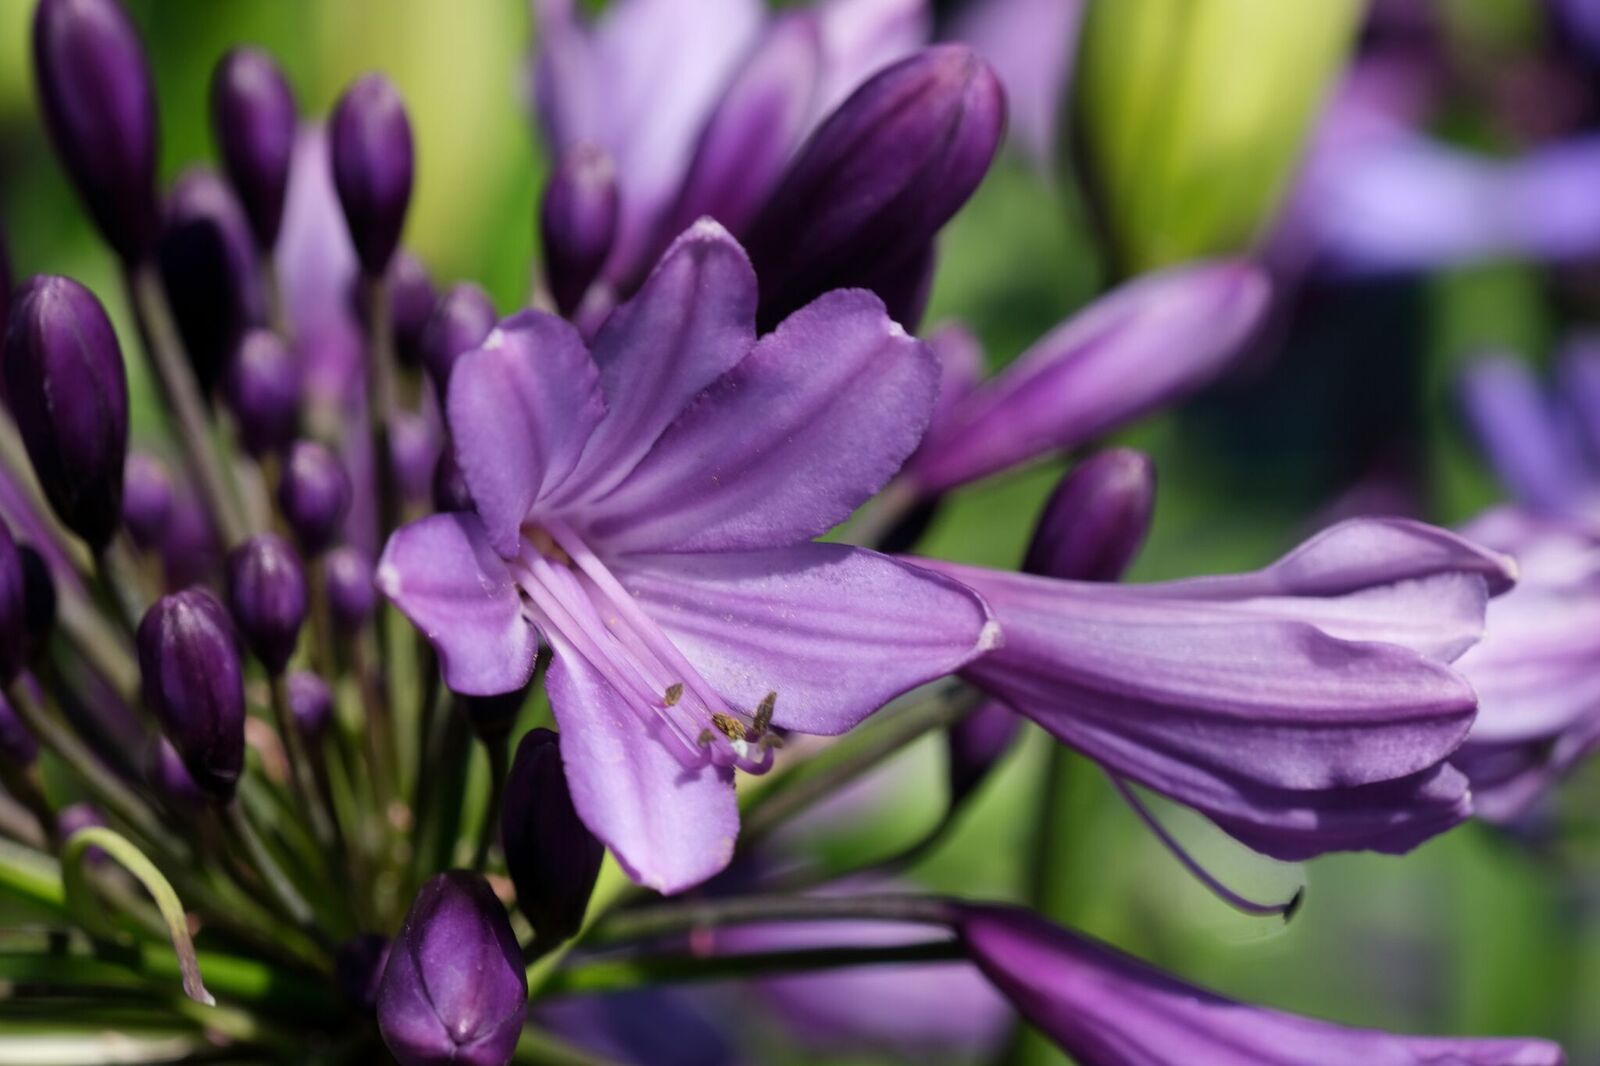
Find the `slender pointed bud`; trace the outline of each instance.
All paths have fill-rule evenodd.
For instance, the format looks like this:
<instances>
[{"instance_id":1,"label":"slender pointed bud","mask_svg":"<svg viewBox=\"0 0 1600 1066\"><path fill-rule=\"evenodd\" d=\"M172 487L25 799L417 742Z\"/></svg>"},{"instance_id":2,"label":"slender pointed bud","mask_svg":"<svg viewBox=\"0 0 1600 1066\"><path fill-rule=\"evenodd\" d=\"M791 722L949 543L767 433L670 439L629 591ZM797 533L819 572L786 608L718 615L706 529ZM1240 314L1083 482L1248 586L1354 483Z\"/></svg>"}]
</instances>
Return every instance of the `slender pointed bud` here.
<instances>
[{"instance_id":1,"label":"slender pointed bud","mask_svg":"<svg viewBox=\"0 0 1600 1066\"><path fill-rule=\"evenodd\" d=\"M335 951L334 964L335 983L345 997L364 1013L370 1014L375 1008L379 988L390 952L390 940L378 933L364 933L351 938L340 945Z\"/></svg>"},{"instance_id":2,"label":"slender pointed bud","mask_svg":"<svg viewBox=\"0 0 1600 1066\"><path fill-rule=\"evenodd\" d=\"M433 877L418 893L389 952L377 996L378 1024L386 1045L403 1066L454 1064L461 1066L503 1066L510 1061L527 1014L527 984L519 948L503 907L481 875L453 870Z\"/></svg>"},{"instance_id":3,"label":"slender pointed bud","mask_svg":"<svg viewBox=\"0 0 1600 1066\"><path fill-rule=\"evenodd\" d=\"M122 356L114 331L98 300L84 287L65 277L39 276L28 282L12 311L6 335L3 370L8 401L42 489L62 522L98 552L108 544L120 520L123 469L128 445L128 392Z\"/></svg>"},{"instance_id":4,"label":"slender pointed bud","mask_svg":"<svg viewBox=\"0 0 1600 1066\"><path fill-rule=\"evenodd\" d=\"M19 675L24 662L24 647L27 628L27 611L24 568L21 556L10 532L4 522L0 522L0 686L7 686Z\"/></svg>"},{"instance_id":5,"label":"slender pointed bud","mask_svg":"<svg viewBox=\"0 0 1600 1066\"><path fill-rule=\"evenodd\" d=\"M255 535L229 554L226 566L228 600L234 619L250 648L272 676L282 673L294 651L307 611L307 588L302 564L294 550L282 537L268 533Z\"/></svg>"},{"instance_id":6,"label":"slender pointed bud","mask_svg":"<svg viewBox=\"0 0 1600 1066\"><path fill-rule=\"evenodd\" d=\"M402 410L393 414L390 426L390 445L393 474L403 499L410 503L425 503L431 498L432 482L441 449L441 435L436 424L419 412Z\"/></svg>"},{"instance_id":7,"label":"slender pointed bud","mask_svg":"<svg viewBox=\"0 0 1600 1066\"><path fill-rule=\"evenodd\" d=\"M760 321L764 330L827 290L880 283L889 267L929 246L937 232L975 191L996 153L1004 127L1004 95L995 73L966 46L949 44L930 47L885 69L866 82L823 123L790 166L751 227L745 242L761 282Z\"/></svg>"},{"instance_id":8,"label":"slender pointed bud","mask_svg":"<svg viewBox=\"0 0 1600 1066\"><path fill-rule=\"evenodd\" d=\"M333 696L328 684L317 674L307 671L297 671L287 679L287 691L289 706L297 727L308 742L315 744L324 737L333 719Z\"/></svg>"},{"instance_id":9,"label":"slender pointed bud","mask_svg":"<svg viewBox=\"0 0 1600 1066\"><path fill-rule=\"evenodd\" d=\"M266 319L265 293L261 270L249 223L231 188L215 173L205 168L191 168L178 179L165 201L158 251L161 275L187 353L200 384L207 393L214 391L243 332Z\"/></svg>"},{"instance_id":10,"label":"slender pointed bud","mask_svg":"<svg viewBox=\"0 0 1600 1066\"><path fill-rule=\"evenodd\" d=\"M1082 581L1114 581L1121 578L1148 535L1154 506L1155 469L1148 456L1129 448L1104 450L1081 463L1064 477L1046 504L1022 568L1031 573Z\"/></svg>"},{"instance_id":11,"label":"slender pointed bud","mask_svg":"<svg viewBox=\"0 0 1600 1066\"><path fill-rule=\"evenodd\" d=\"M421 361L422 338L439 298L425 266L415 255L402 250L394 258L389 269L390 305L396 352L403 365L414 367Z\"/></svg>"},{"instance_id":12,"label":"slender pointed bud","mask_svg":"<svg viewBox=\"0 0 1600 1066\"><path fill-rule=\"evenodd\" d=\"M135 545L142 551L151 551L162 544L171 519L174 503L172 480L166 467L161 461L146 453L136 451L129 454L125 464L122 521Z\"/></svg>"},{"instance_id":13,"label":"slender pointed bud","mask_svg":"<svg viewBox=\"0 0 1600 1066\"><path fill-rule=\"evenodd\" d=\"M577 816L562 763L557 735L548 729L534 729L525 735L519 745L506 782L502 822L502 843L508 870L517 891L517 905L533 926L540 943L557 943L574 935L580 929L606 850Z\"/></svg>"},{"instance_id":14,"label":"slender pointed bud","mask_svg":"<svg viewBox=\"0 0 1600 1066\"><path fill-rule=\"evenodd\" d=\"M118 0L40 0L33 21L34 67L42 110L56 150L103 237L126 262L139 261L151 249L156 231L155 173L157 153L157 115L153 86L142 43Z\"/></svg>"},{"instance_id":15,"label":"slender pointed bud","mask_svg":"<svg viewBox=\"0 0 1600 1066\"><path fill-rule=\"evenodd\" d=\"M483 289L473 283L459 283L444 294L437 303L424 330L420 345L422 360L441 398L446 396L450 374L458 357L482 344L497 323L497 315L493 304Z\"/></svg>"},{"instance_id":16,"label":"slender pointed bud","mask_svg":"<svg viewBox=\"0 0 1600 1066\"><path fill-rule=\"evenodd\" d=\"M55 580L44 557L30 545L22 544L16 547L22 565L25 619L24 650L27 662L34 662L44 653L57 619L58 601Z\"/></svg>"},{"instance_id":17,"label":"slender pointed bud","mask_svg":"<svg viewBox=\"0 0 1600 1066\"><path fill-rule=\"evenodd\" d=\"M257 248L269 252L276 243L281 222L297 126L296 105L292 91L276 61L262 49L238 46L224 55L214 71L210 93L214 137L226 174L247 215Z\"/></svg>"},{"instance_id":18,"label":"slender pointed bud","mask_svg":"<svg viewBox=\"0 0 1600 1066\"><path fill-rule=\"evenodd\" d=\"M330 150L335 185L351 237L364 272L370 277L383 277L398 246L412 190L414 160L411 128L401 97L386 77L375 73L360 78L346 90L334 109L329 126Z\"/></svg>"},{"instance_id":19,"label":"slender pointed bud","mask_svg":"<svg viewBox=\"0 0 1600 1066\"><path fill-rule=\"evenodd\" d=\"M224 804L233 798L244 759L244 726L245 708L241 664L232 625L222 605L207 591L197 587L163 597L146 614L138 630L138 646L144 703L155 714L195 783L215 801Z\"/></svg>"},{"instance_id":20,"label":"slender pointed bud","mask_svg":"<svg viewBox=\"0 0 1600 1066\"><path fill-rule=\"evenodd\" d=\"M295 443L289 453L279 488L278 498L283 514L301 549L310 558L327 550L337 540L352 499L352 485L343 464L333 451L319 442L303 440Z\"/></svg>"},{"instance_id":21,"label":"slender pointed bud","mask_svg":"<svg viewBox=\"0 0 1600 1066\"><path fill-rule=\"evenodd\" d=\"M1009 749L1012 742L1020 731L1023 719L1014 711L999 700L989 699L946 732L947 776L950 808L954 808L961 803L983 782Z\"/></svg>"},{"instance_id":22,"label":"slender pointed bud","mask_svg":"<svg viewBox=\"0 0 1600 1066\"><path fill-rule=\"evenodd\" d=\"M570 317L603 267L614 240L619 209L615 167L609 155L595 145L580 143L562 153L542 200L540 221L546 283L561 315Z\"/></svg>"},{"instance_id":23,"label":"slender pointed bud","mask_svg":"<svg viewBox=\"0 0 1600 1066\"><path fill-rule=\"evenodd\" d=\"M172 811L188 814L196 810L207 798L187 768L177 750L165 736L159 736L149 749L146 760L145 777L150 787Z\"/></svg>"},{"instance_id":24,"label":"slender pointed bud","mask_svg":"<svg viewBox=\"0 0 1600 1066\"><path fill-rule=\"evenodd\" d=\"M473 511L474 507L468 486L457 461L453 447L444 447L441 452L433 477L433 505L437 512L444 513Z\"/></svg>"},{"instance_id":25,"label":"slender pointed bud","mask_svg":"<svg viewBox=\"0 0 1600 1066\"><path fill-rule=\"evenodd\" d=\"M25 769L36 761L39 749L36 739L20 719L4 694L0 692L0 763L12 769Z\"/></svg>"},{"instance_id":26,"label":"slender pointed bud","mask_svg":"<svg viewBox=\"0 0 1600 1066\"><path fill-rule=\"evenodd\" d=\"M242 441L247 451L256 456L278 453L288 446L298 430L303 392L300 367L292 352L278 335L269 330L255 329L245 334L232 354L224 383L224 395L237 421Z\"/></svg>"},{"instance_id":27,"label":"slender pointed bud","mask_svg":"<svg viewBox=\"0 0 1600 1066\"><path fill-rule=\"evenodd\" d=\"M369 558L356 547L344 546L329 552L324 561L330 610L335 626L342 632L348 633L356 631L370 619L376 606L376 592L373 567Z\"/></svg>"}]
</instances>

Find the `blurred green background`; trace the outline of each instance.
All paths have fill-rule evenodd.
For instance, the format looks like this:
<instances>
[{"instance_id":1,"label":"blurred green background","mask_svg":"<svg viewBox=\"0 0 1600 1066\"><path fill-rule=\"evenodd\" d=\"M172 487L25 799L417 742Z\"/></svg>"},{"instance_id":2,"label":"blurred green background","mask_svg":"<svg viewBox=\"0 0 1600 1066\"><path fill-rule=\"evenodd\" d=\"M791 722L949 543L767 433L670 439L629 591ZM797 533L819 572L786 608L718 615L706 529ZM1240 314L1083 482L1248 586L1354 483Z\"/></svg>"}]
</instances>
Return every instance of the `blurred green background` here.
<instances>
[{"instance_id":1,"label":"blurred green background","mask_svg":"<svg viewBox=\"0 0 1600 1066\"><path fill-rule=\"evenodd\" d=\"M1354 856L1287 868L1250 855L1196 818L1162 807L1163 817L1235 887L1269 897L1308 884L1306 904L1292 925L1240 916L1210 898L1148 835L1090 765L1073 762L1057 795L1043 802L1046 746L1032 735L990 782L946 846L916 871L929 885L968 894L1024 898L1035 858L1037 813L1051 810L1050 912L1177 973L1242 998L1356 1024L1419 1032L1546 1035L1566 1040L1575 1062L1600 1061L1600 881L1593 808L1600 780L1583 773L1561 795L1560 842L1513 840L1470 824L1402 859ZM1124 436L1154 455L1162 479L1154 532L1134 577L1165 578L1261 565L1286 548L1364 476L1397 468L1414 475L1427 518L1457 523L1497 496L1460 430L1450 400L1452 366L1481 347L1504 346L1542 360L1561 327L1540 277L1528 266L1499 264L1414 281L1348 288L1302 300L1287 340L1197 403ZM151 50L162 108L163 177L212 157L204 99L216 58L236 42L261 43L281 58L308 117L321 115L352 76L379 67L397 82L410 108L419 150L417 190L406 239L440 281L476 278L507 311L529 291L536 201L544 169L527 109L525 65L531 18L522 0L127 0ZM978 331L998 367L1096 291L1103 274L1076 195L1066 181L1006 157L946 234L929 324L962 317ZM81 277L121 315L114 261L95 239L48 148L34 112L27 42L31 0L0 0L0 212L18 277L46 271ZM992 480L960 493L924 542L930 554L1014 566L1063 462ZM940 811L938 751L931 746L908 753L875 813L815 844L841 866L915 837ZM1481 39L1486 57L1531 31L1517 0L1454 1L1466 27L1495 12Z\"/></svg>"}]
</instances>

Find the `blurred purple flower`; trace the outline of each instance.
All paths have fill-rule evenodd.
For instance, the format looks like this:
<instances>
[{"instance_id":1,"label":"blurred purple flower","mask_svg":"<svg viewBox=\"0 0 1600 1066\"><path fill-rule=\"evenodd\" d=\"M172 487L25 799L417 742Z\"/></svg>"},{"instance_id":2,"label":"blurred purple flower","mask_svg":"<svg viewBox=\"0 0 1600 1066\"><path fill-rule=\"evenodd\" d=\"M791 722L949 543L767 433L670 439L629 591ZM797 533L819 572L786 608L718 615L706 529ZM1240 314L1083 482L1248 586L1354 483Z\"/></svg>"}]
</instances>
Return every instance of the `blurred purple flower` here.
<instances>
[{"instance_id":1,"label":"blurred purple flower","mask_svg":"<svg viewBox=\"0 0 1600 1066\"><path fill-rule=\"evenodd\" d=\"M1057 142L1062 130L1062 118L1073 71L1083 0L972 0L959 9L948 37L968 43L993 66L1006 90L1012 136L1029 159L1040 168L1053 168L1058 162Z\"/></svg>"},{"instance_id":2,"label":"blurred purple flower","mask_svg":"<svg viewBox=\"0 0 1600 1066\"><path fill-rule=\"evenodd\" d=\"M447 405L450 429L478 513L438 515L407 526L392 537L379 566L378 585L436 645L449 686L465 694L495 694L526 683L540 635L556 650L547 682L576 810L637 881L666 892L697 884L727 864L738 829L732 770L764 771L772 760L770 726L816 734L842 733L902 691L949 673L998 638L981 600L946 579L863 549L812 542L884 485L915 446L933 405L939 367L931 353L887 318L879 300L859 290L824 295L757 342L754 327L757 281L743 252L721 227L708 220L675 242L635 298L611 315L589 351L571 325L551 315L527 311L506 321L454 368Z\"/></svg>"}]
</instances>

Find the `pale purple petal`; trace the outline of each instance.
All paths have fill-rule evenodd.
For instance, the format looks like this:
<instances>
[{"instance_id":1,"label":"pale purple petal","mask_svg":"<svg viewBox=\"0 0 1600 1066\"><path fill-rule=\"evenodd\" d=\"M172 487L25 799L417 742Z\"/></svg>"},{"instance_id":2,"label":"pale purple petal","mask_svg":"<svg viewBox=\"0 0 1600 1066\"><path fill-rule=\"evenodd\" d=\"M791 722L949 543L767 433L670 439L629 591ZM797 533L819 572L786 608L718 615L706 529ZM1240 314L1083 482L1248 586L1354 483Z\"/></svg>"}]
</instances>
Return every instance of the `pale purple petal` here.
<instances>
[{"instance_id":1,"label":"pale purple petal","mask_svg":"<svg viewBox=\"0 0 1600 1066\"><path fill-rule=\"evenodd\" d=\"M975 961L1024 1016L1076 1059L1102 1066L1162 1066L1180 1063L1204 1063L1208 1066L1427 1066L1559 1066L1564 1060L1559 1047L1541 1040L1414 1037L1352 1028L1225 999L1181 981L1096 941L1053 925L1019 908L976 906L965 908L958 928Z\"/></svg>"},{"instance_id":2,"label":"pale purple petal","mask_svg":"<svg viewBox=\"0 0 1600 1066\"><path fill-rule=\"evenodd\" d=\"M428 517L404 526L392 535L376 570L376 585L432 643L439 656L446 684L463 695L492 695L519 689L531 676L537 644L536 634L522 615L520 595L506 567L491 547L476 515L458 513Z\"/></svg>"},{"instance_id":3,"label":"pale purple petal","mask_svg":"<svg viewBox=\"0 0 1600 1066\"><path fill-rule=\"evenodd\" d=\"M940 363L939 393L929 423L928 436L944 430L959 407L975 390L984 374L986 362L981 343L968 327L960 323L951 323L939 327L925 338Z\"/></svg>"},{"instance_id":4,"label":"pale purple petal","mask_svg":"<svg viewBox=\"0 0 1600 1066\"><path fill-rule=\"evenodd\" d=\"M516 553L522 523L532 505L558 487L572 471L586 442L605 414L596 368L578 332L558 316L527 310L503 322L489 336L482 347L459 358L451 375L447 407L457 460L492 545L508 558Z\"/></svg>"},{"instance_id":5,"label":"pale purple petal","mask_svg":"<svg viewBox=\"0 0 1600 1066\"><path fill-rule=\"evenodd\" d=\"M1579 438L1586 457L1592 464L1600 460L1600 334L1584 331L1573 335L1564 343L1556 370L1556 388L1564 406L1577 426Z\"/></svg>"},{"instance_id":6,"label":"pale purple petal","mask_svg":"<svg viewBox=\"0 0 1600 1066\"><path fill-rule=\"evenodd\" d=\"M548 695L559 727L561 754L579 818L610 848L633 881L668 895L698 885L724 868L732 857L740 820L730 771L709 765L689 770L666 745L677 741L654 733L636 710L556 634L550 634L556 651L547 676Z\"/></svg>"},{"instance_id":7,"label":"pale purple petal","mask_svg":"<svg viewBox=\"0 0 1600 1066\"><path fill-rule=\"evenodd\" d=\"M1589 136L1553 144L1530 153L1512 165L1507 194L1512 246L1521 254L1537 259L1563 261L1590 257L1600 250L1600 201L1592 194L1600 179L1600 137Z\"/></svg>"},{"instance_id":8,"label":"pale purple petal","mask_svg":"<svg viewBox=\"0 0 1600 1066\"><path fill-rule=\"evenodd\" d=\"M1556 737L1521 743L1476 743L1471 737L1451 759L1471 780L1474 816L1488 822L1499 824L1513 823L1528 815L1568 773L1600 747L1600 704L1587 716Z\"/></svg>"},{"instance_id":9,"label":"pale purple petal","mask_svg":"<svg viewBox=\"0 0 1600 1066\"><path fill-rule=\"evenodd\" d=\"M885 485L918 444L935 400L940 370L930 350L889 319L879 298L861 290L842 290L824 295L786 320L689 407L613 494L597 505L591 527L615 551L735 551L785 546L826 533Z\"/></svg>"},{"instance_id":10,"label":"pale purple petal","mask_svg":"<svg viewBox=\"0 0 1600 1066\"><path fill-rule=\"evenodd\" d=\"M628 558L618 576L702 675L735 707L754 709L769 691L777 694L773 721L777 726L815 734L835 734L845 731L897 695L956 670L996 642L999 636L983 602L968 590L932 572L861 549L835 544L806 544L779 551Z\"/></svg>"},{"instance_id":11,"label":"pale purple petal","mask_svg":"<svg viewBox=\"0 0 1600 1066\"><path fill-rule=\"evenodd\" d=\"M705 219L679 238L669 249L636 296L610 315L591 346L608 412L591 438L571 482L584 498L593 499L614 487L648 452L661 434L703 389L741 361L753 344L756 279L745 253L720 225Z\"/></svg>"},{"instance_id":12,"label":"pale purple petal","mask_svg":"<svg viewBox=\"0 0 1600 1066\"><path fill-rule=\"evenodd\" d=\"M811 116L813 126L832 111L866 80L887 65L912 53L929 42L931 22L928 0L823 0L815 6L821 24L824 62L820 84Z\"/></svg>"},{"instance_id":13,"label":"pale purple petal","mask_svg":"<svg viewBox=\"0 0 1600 1066\"><path fill-rule=\"evenodd\" d=\"M1099 300L1037 342L1013 364L959 407L943 430L928 437L906 474L924 493L933 494L1058 450L1068 450L1176 400L1211 380L1230 363L1259 324L1268 306L1269 284L1263 273L1242 262L1220 262L1177 268L1142 278Z\"/></svg>"},{"instance_id":14,"label":"pale purple petal","mask_svg":"<svg viewBox=\"0 0 1600 1066\"><path fill-rule=\"evenodd\" d=\"M1556 514L1571 508L1585 494L1585 472L1569 441L1558 432L1554 406L1527 363L1510 356L1481 357L1460 376L1460 392L1465 415L1497 475L1517 498L1534 509Z\"/></svg>"},{"instance_id":15,"label":"pale purple petal","mask_svg":"<svg viewBox=\"0 0 1600 1066\"><path fill-rule=\"evenodd\" d=\"M1073 68L1083 0L983 0L966 6L949 36L968 43L991 63L1006 88L1011 132L1032 161L1042 167L1054 166L1057 160L1056 140L1062 127L1062 113Z\"/></svg>"},{"instance_id":16,"label":"pale purple petal","mask_svg":"<svg viewBox=\"0 0 1600 1066\"><path fill-rule=\"evenodd\" d=\"M325 133L321 127L308 127L299 134L295 145L286 193L283 220L275 254L280 288L294 336L299 339L329 330L357 329L347 295L359 268L333 182ZM307 367L308 387L314 394L343 393L343 380L360 371L359 359L352 368L342 359L325 374L315 359ZM311 352L322 352L322 345L312 345ZM344 352L330 344L328 352Z\"/></svg>"}]
</instances>

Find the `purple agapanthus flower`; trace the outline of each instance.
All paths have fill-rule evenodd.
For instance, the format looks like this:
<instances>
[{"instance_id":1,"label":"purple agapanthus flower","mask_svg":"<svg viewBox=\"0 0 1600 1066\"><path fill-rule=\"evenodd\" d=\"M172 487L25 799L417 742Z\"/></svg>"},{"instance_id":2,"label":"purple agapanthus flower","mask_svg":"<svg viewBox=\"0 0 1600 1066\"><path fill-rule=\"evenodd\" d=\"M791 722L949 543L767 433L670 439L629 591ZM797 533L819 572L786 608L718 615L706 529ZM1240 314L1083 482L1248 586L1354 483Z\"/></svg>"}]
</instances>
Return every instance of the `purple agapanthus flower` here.
<instances>
[{"instance_id":1,"label":"purple agapanthus flower","mask_svg":"<svg viewBox=\"0 0 1600 1066\"><path fill-rule=\"evenodd\" d=\"M927 562L984 595L1007 635L1003 646L969 666L963 675L1113 772L1199 810L1244 843L1271 856L1295 861L1338 849L1402 852L1461 821L1471 812L1466 778L1446 761L1467 736L1478 702L1469 684L1447 665L1480 639L1487 597L1505 590L1515 570L1509 560L1444 530L1409 521L1370 519L1336 525L1260 572L1141 585L1088 583Z\"/></svg>"},{"instance_id":2,"label":"purple agapanthus flower","mask_svg":"<svg viewBox=\"0 0 1600 1066\"><path fill-rule=\"evenodd\" d=\"M507 320L454 367L446 407L457 456L478 512L432 516L396 532L379 563L378 585L435 643L448 685L465 695L511 691L528 681L540 637L555 651L547 682L576 809L637 881L668 893L698 883L727 864L738 828L732 772L768 768L778 729L819 734L842 733L896 695L958 668L998 641L998 631L980 598L939 574L865 550L812 542L885 484L916 446L933 406L939 370L932 352L888 319L878 298L859 290L827 293L758 340L755 334L756 280L745 254L720 226L705 220L671 246L634 299L613 313L588 349L573 327L552 315L528 311Z\"/></svg>"}]
</instances>

